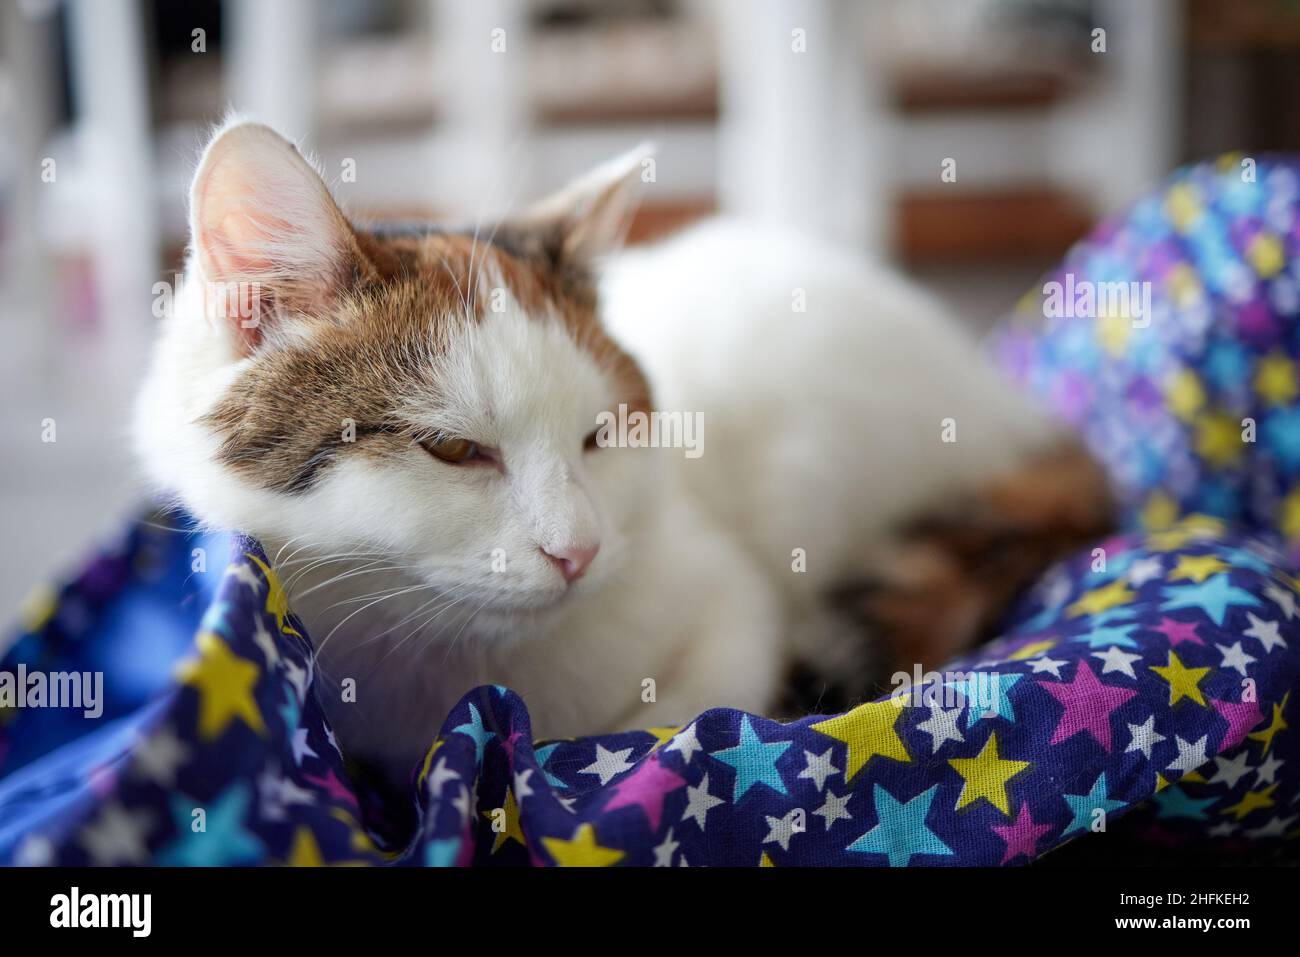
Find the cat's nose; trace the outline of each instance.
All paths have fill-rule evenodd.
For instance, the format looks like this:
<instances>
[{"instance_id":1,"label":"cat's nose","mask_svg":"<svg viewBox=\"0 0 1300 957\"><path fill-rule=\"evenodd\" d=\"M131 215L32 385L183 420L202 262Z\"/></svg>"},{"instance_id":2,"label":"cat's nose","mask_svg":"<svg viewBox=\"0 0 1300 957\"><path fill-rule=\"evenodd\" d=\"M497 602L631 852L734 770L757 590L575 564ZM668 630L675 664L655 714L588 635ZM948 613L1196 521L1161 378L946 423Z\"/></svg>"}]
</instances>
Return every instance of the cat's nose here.
<instances>
[{"instance_id":1,"label":"cat's nose","mask_svg":"<svg viewBox=\"0 0 1300 957\"><path fill-rule=\"evenodd\" d=\"M599 550L599 544L590 546L582 547L564 546L553 551L543 548L543 553L555 563L563 575L567 583L572 583L582 576L590 565Z\"/></svg>"}]
</instances>

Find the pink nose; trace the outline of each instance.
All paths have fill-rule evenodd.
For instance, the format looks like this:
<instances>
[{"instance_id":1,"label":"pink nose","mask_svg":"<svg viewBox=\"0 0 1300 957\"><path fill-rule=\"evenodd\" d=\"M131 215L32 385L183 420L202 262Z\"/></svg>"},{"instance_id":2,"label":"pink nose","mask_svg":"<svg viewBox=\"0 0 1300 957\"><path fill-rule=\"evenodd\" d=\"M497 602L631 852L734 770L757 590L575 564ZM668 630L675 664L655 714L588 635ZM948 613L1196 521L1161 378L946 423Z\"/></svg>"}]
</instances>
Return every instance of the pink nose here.
<instances>
[{"instance_id":1,"label":"pink nose","mask_svg":"<svg viewBox=\"0 0 1300 957\"><path fill-rule=\"evenodd\" d=\"M562 547L553 552L543 549L543 553L555 563L563 575L567 583L572 583L582 576L590 565L599 550L599 544L587 547Z\"/></svg>"}]
</instances>

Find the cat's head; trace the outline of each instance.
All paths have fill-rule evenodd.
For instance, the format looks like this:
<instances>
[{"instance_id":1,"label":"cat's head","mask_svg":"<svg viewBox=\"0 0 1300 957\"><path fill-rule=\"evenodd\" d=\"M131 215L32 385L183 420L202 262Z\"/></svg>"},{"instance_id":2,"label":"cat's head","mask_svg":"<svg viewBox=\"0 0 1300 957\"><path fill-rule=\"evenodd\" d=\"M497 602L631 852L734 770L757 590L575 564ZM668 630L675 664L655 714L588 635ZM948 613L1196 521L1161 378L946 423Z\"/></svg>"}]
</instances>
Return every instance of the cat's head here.
<instances>
[{"instance_id":1,"label":"cat's head","mask_svg":"<svg viewBox=\"0 0 1300 957\"><path fill-rule=\"evenodd\" d=\"M266 126L235 122L219 131L202 156L190 194L191 253L184 283L161 335L136 418L136 441L151 477L207 525L255 534L269 544L320 555L354 552L382 556L381 566L460 596L465 603L505 614L548 608L610 576L621 563L656 482L648 458L637 449L596 447L597 414L618 408L649 409L649 387L639 368L602 330L590 266L617 241L646 150L635 151L596 170L514 220L474 232L358 228L343 215L318 173L292 145Z\"/></svg>"}]
</instances>

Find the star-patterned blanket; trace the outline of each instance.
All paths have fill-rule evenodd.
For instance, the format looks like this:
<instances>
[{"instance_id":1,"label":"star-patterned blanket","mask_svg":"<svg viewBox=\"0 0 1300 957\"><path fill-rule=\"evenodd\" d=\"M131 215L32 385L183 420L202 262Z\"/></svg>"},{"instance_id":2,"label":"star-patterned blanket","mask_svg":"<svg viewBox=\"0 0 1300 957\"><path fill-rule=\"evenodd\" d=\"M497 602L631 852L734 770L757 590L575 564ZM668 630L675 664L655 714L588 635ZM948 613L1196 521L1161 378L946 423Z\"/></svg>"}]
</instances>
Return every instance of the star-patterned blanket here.
<instances>
[{"instance_id":1,"label":"star-patterned blanket","mask_svg":"<svg viewBox=\"0 0 1300 957\"><path fill-rule=\"evenodd\" d=\"M1120 536L1054 570L1022 605L1005 637L912 689L841 714L785 723L725 709L710 710L677 727L554 742L533 742L523 701L503 687L475 688L453 709L411 780L405 806L395 809L357 787L315 700L310 645L261 549L251 539L233 537L229 563L194 573L192 565L224 543L143 523L34 613L37 617L4 662L5 670L106 670L103 714L94 722L57 710L9 708L0 732L0 860L17 863L214 865L261 863L656 865L858 864L902 866L1024 863L1074 838L1127 828L1161 840L1223 841L1228 848L1294 834L1300 781L1300 738L1287 732L1300 663L1296 582L1269 541L1236 534L1214 519L1192 518L1165 531ZM168 638L142 670L134 660L156 634Z\"/></svg>"},{"instance_id":2,"label":"star-patterned blanket","mask_svg":"<svg viewBox=\"0 0 1300 957\"><path fill-rule=\"evenodd\" d=\"M722 708L684 717L682 726L554 742L533 741L524 703L505 687L466 689L401 796L372 793L342 758L316 700L310 641L257 542L139 522L60 590L33 597L20 636L0 664L0 862L86 864L289 864L994 865L1060 859L1085 846L1209 847L1216 854L1285 855L1300 829L1300 737L1295 734L1300 625L1294 544L1300 533L1300 428L1296 362L1300 354L1297 166L1289 160L1231 157L1178 172L1164 188L1072 250L1056 279L1148 282L1151 321L1120 313L1046 318L1037 293L993 342L1014 376L1079 427L1109 466L1134 509L1134 529L1053 568L1009 616L1001 638L906 690L847 712L782 723ZM100 712L17 706L4 695L21 674L104 674Z\"/></svg>"}]
</instances>

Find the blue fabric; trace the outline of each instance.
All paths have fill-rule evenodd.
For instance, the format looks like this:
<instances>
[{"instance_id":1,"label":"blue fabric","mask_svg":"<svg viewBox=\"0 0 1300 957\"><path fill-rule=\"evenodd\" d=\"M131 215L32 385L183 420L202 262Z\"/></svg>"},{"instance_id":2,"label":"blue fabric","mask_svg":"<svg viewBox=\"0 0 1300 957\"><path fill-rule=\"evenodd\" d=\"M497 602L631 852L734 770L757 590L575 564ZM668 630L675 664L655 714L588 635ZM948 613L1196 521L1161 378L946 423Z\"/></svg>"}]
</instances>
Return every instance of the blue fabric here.
<instances>
[{"instance_id":1,"label":"blue fabric","mask_svg":"<svg viewBox=\"0 0 1300 957\"><path fill-rule=\"evenodd\" d=\"M104 716L94 721L51 709L9 708L0 735L0 860L19 863L302 864L788 864L937 865L1022 863L1096 829L1113 829L1136 806L1143 830L1164 839L1268 840L1293 832L1300 771L1291 694L1300 666L1295 584L1268 541L1239 536L1211 519L1192 519L1166 532L1121 536L1054 570L1017 611L1005 637L926 681L927 699L882 699L845 714L783 724L725 709L710 710L681 727L533 744L525 705L505 688L475 688L452 710L405 796L416 817L407 832L384 843L368 828L394 816L370 795L358 794L315 699L309 642L256 542L235 537L229 564L191 573L190 562L219 544L141 524L111 560L71 584L5 660L4 670L108 667ZM115 648L138 642L134 616L123 607L162 597L168 572L177 591L206 606L151 618L158 655L145 676ZM95 583L97 615L64 614Z\"/></svg>"}]
</instances>

